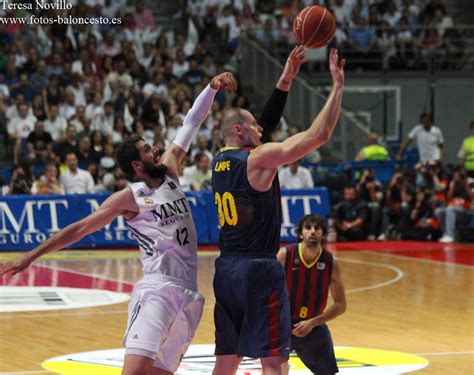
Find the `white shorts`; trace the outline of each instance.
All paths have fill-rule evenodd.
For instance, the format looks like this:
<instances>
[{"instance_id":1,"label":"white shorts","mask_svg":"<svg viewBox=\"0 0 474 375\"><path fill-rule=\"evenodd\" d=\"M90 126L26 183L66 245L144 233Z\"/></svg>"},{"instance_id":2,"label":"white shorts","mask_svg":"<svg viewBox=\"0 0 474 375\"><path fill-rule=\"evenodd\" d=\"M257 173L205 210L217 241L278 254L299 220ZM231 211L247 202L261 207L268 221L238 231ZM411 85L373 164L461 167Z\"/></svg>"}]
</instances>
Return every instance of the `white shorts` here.
<instances>
[{"instance_id":1,"label":"white shorts","mask_svg":"<svg viewBox=\"0 0 474 375\"><path fill-rule=\"evenodd\" d=\"M189 346L194 335L202 315L204 298L199 292L188 289L171 281L167 281L160 284L135 286L128 310L128 323L123 342L127 353L128 349L130 354L136 354L143 350L144 355L155 360L154 366L174 373L178 368L182 357Z\"/></svg>"}]
</instances>

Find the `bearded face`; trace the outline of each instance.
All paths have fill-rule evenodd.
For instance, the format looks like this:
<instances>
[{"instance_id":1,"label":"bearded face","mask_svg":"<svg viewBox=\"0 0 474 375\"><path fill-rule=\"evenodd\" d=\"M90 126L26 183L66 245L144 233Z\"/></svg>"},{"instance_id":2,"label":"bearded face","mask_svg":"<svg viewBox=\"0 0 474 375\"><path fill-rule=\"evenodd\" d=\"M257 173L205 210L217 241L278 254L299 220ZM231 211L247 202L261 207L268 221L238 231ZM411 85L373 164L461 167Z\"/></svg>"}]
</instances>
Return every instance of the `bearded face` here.
<instances>
[{"instance_id":1,"label":"bearded face","mask_svg":"<svg viewBox=\"0 0 474 375\"><path fill-rule=\"evenodd\" d=\"M163 179L165 176L168 170L167 166L162 164L158 165L158 166L151 162L145 161L143 161L144 169L144 170L151 178L158 179Z\"/></svg>"}]
</instances>

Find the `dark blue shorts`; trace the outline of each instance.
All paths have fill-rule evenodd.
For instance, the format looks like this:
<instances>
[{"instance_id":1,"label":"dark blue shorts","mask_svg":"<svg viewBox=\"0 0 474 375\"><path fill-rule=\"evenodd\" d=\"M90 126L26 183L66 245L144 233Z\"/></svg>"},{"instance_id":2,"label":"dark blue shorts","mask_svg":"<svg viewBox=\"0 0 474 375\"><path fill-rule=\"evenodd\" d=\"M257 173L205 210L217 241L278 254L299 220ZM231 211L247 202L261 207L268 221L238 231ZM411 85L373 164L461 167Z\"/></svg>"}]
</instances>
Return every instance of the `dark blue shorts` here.
<instances>
[{"instance_id":1,"label":"dark blue shorts","mask_svg":"<svg viewBox=\"0 0 474 375\"><path fill-rule=\"evenodd\" d=\"M215 261L216 271L213 284L216 301L214 315L216 330L216 355L228 355L232 354L254 358L258 358L278 356L287 357L290 352L291 330L291 322L289 304L283 268L275 257L221 256Z\"/></svg>"},{"instance_id":2,"label":"dark blue shorts","mask_svg":"<svg viewBox=\"0 0 474 375\"><path fill-rule=\"evenodd\" d=\"M306 337L297 337L292 334L291 342L292 350L295 350L298 356L305 365L309 369L315 374L320 375L324 375L335 374L339 371L337 365L331 336L328 327L325 325L314 328Z\"/></svg>"}]
</instances>

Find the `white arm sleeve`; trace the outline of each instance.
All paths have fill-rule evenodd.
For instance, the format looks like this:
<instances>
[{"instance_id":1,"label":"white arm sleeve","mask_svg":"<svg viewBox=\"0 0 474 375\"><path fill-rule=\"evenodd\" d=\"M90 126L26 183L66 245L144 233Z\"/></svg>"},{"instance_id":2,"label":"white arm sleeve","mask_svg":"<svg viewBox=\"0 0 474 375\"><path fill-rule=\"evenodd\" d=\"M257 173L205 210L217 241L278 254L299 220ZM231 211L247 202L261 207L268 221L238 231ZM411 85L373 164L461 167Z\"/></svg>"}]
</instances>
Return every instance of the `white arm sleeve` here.
<instances>
[{"instance_id":1,"label":"white arm sleeve","mask_svg":"<svg viewBox=\"0 0 474 375\"><path fill-rule=\"evenodd\" d=\"M197 133L200 126L206 118L210 110L212 103L217 92L217 90L211 88L209 84L199 95L196 99L192 107L187 114L184 120L183 124L179 130L173 143L180 147L182 149L187 152L191 144Z\"/></svg>"}]
</instances>

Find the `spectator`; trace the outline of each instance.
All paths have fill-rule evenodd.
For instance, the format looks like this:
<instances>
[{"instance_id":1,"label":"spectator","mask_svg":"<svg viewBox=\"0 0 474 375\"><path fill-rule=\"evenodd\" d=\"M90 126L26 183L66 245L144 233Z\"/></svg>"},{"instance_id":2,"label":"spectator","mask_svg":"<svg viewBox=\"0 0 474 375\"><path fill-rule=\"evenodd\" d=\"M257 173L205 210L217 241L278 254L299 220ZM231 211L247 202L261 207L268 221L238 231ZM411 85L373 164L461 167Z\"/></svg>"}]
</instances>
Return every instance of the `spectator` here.
<instances>
[{"instance_id":1,"label":"spectator","mask_svg":"<svg viewBox=\"0 0 474 375\"><path fill-rule=\"evenodd\" d=\"M116 165L112 172L106 173L103 178L103 185L106 189L106 190L110 192L114 192L119 191L126 187L129 183L125 175L118 165Z\"/></svg>"},{"instance_id":2,"label":"spectator","mask_svg":"<svg viewBox=\"0 0 474 375\"><path fill-rule=\"evenodd\" d=\"M213 157L223 146L224 148L224 143L222 138L221 137L219 128L213 128L211 132L211 136L207 144L207 148L212 155Z\"/></svg>"},{"instance_id":3,"label":"spectator","mask_svg":"<svg viewBox=\"0 0 474 375\"><path fill-rule=\"evenodd\" d=\"M141 55L138 61L139 61L140 65L146 69L148 69L151 65L155 58L155 49L152 45L152 44L151 44L147 42L143 43L143 50Z\"/></svg>"},{"instance_id":4,"label":"spectator","mask_svg":"<svg viewBox=\"0 0 474 375\"><path fill-rule=\"evenodd\" d=\"M374 52L378 49L375 32L373 28L368 24L367 18L363 17L357 17L355 21L355 25L353 29L349 32L347 42L351 50L355 57L368 57Z\"/></svg>"},{"instance_id":5,"label":"spectator","mask_svg":"<svg viewBox=\"0 0 474 375\"><path fill-rule=\"evenodd\" d=\"M444 49L446 61L443 67L448 68L456 69L461 67L464 62L457 62L463 57L465 53L466 43L465 39L459 27L459 20L455 19L453 26L447 29L444 33L442 37L442 48Z\"/></svg>"},{"instance_id":6,"label":"spectator","mask_svg":"<svg viewBox=\"0 0 474 375\"><path fill-rule=\"evenodd\" d=\"M38 61L37 66L37 70L31 76L30 80L32 87L37 91L35 92L40 93L50 85L50 80L48 75L47 70L46 62L42 59Z\"/></svg>"},{"instance_id":7,"label":"spectator","mask_svg":"<svg viewBox=\"0 0 474 375\"><path fill-rule=\"evenodd\" d=\"M334 215L336 226L338 241L361 241L365 240L366 236L364 229L367 219L367 210L365 202L362 202L357 199L357 194L355 186L348 186L344 188L344 200L337 205L335 209Z\"/></svg>"},{"instance_id":8,"label":"spectator","mask_svg":"<svg viewBox=\"0 0 474 375\"><path fill-rule=\"evenodd\" d=\"M381 183L375 179L375 176L372 170L365 169L361 177L357 188L359 201L365 202L367 209L367 217L366 228L369 240L374 240L379 235L382 215L382 206L383 192Z\"/></svg>"},{"instance_id":9,"label":"spectator","mask_svg":"<svg viewBox=\"0 0 474 375\"><path fill-rule=\"evenodd\" d=\"M447 183L442 177L442 168L440 163L436 161L430 161L425 163L418 163L415 167L419 177L416 182L418 187L430 190L438 194L443 192L447 187Z\"/></svg>"},{"instance_id":10,"label":"spectator","mask_svg":"<svg viewBox=\"0 0 474 375\"><path fill-rule=\"evenodd\" d=\"M185 191L191 191L192 189L192 173L185 173L186 169L187 159L185 158L178 168L178 173L179 181L180 185L184 192Z\"/></svg>"},{"instance_id":11,"label":"spectator","mask_svg":"<svg viewBox=\"0 0 474 375\"><path fill-rule=\"evenodd\" d=\"M422 53L426 58L430 60L438 56L441 52L440 48L442 44L442 40L435 23L433 19L426 19L425 23L418 38L418 43L422 49Z\"/></svg>"},{"instance_id":12,"label":"spectator","mask_svg":"<svg viewBox=\"0 0 474 375\"><path fill-rule=\"evenodd\" d=\"M147 143L149 144L153 144L154 140L154 132L148 129L145 129L143 122L139 120L136 120L132 125L133 134L135 134L139 135L144 138Z\"/></svg>"},{"instance_id":13,"label":"spectator","mask_svg":"<svg viewBox=\"0 0 474 375\"><path fill-rule=\"evenodd\" d=\"M152 129L155 124L159 123L166 126L166 121L165 112L162 107L166 107L168 103L164 102L162 98L158 95L154 94L145 102L143 109L142 116L141 120L146 129Z\"/></svg>"},{"instance_id":14,"label":"spectator","mask_svg":"<svg viewBox=\"0 0 474 375\"><path fill-rule=\"evenodd\" d=\"M111 30L107 32L103 42L101 46L102 53L107 56L114 57L121 53L121 47L119 42L115 39L115 35L113 30Z\"/></svg>"},{"instance_id":15,"label":"spectator","mask_svg":"<svg viewBox=\"0 0 474 375\"><path fill-rule=\"evenodd\" d=\"M24 98L27 103L31 103L36 95L36 90L30 84L30 82L27 74L23 72L20 76L20 81L18 85L10 91L12 96L16 96L17 94L21 94Z\"/></svg>"},{"instance_id":16,"label":"spectator","mask_svg":"<svg viewBox=\"0 0 474 375\"><path fill-rule=\"evenodd\" d=\"M89 164L97 164L100 162L101 154L96 151L92 146L92 142L90 136L84 135L79 141L78 151L76 155L78 160L78 166L83 169L87 168Z\"/></svg>"},{"instance_id":17,"label":"spectator","mask_svg":"<svg viewBox=\"0 0 474 375\"><path fill-rule=\"evenodd\" d=\"M463 165L467 174L470 178L474 178L474 121L471 121L470 125L470 129L471 133L469 136L464 139L462 144L457 155L459 159L461 165Z\"/></svg>"},{"instance_id":18,"label":"spectator","mask_svg":"<svg viewBox=\"0 0 474 375\"><path fill-rule=\"evenodd\" d=\"M387 22L390 27L395 27L398 23L401 17L401 13L398 10L396 6L393 2L394 1L388 1L386 5L386 9L382 17L383 20Z\"/></svg>"},{"instance_id":19,"label":"spectator","mask_svg":"<svg viewBox=\"0 0 474 375\"><path fill-rule=\"evenodd\" d=\"M53 152L53 140L50 133L49 133L44 130L44 126L41 121L37 121L34 127L34 131L29 134L27 139L28 155L31 160L34 160L35 163L39 163L43 164L54 157Z\"/></svg>"},{"instance_id":20,"label":"spectator","mask_svg":"<svg viewBox=\"0 0 474 375\"><path fill-rule=\"evenodd\" d=\"M191 157L194 158L199 154L203 154L207 156L209 161L212 162L213 156L212 154L207 148L208 141L206 137L202 136L198 136L197 138L196 145L195 149L191 152Z\"/></svg>"},{"instance_id":21,"label":"spectator","mask_svg":"<svg viewBox=\"0 0 474 375\"><path fill-rule=\"evenodd\" d=\"M62 187L57 177L58 173L56 166L53 164L46 164L43 176L39 179L34 182L30 193L37 195L60 194L65 194Z\"/></svg>"},{"instance_id":22,"label":"spectator","mask_svg":"<svg viewBox=\"0 0 474 375\"><path fill-rule=\"evenodd\" d=\"M104 86L103 101L111 101L115 100L118 95L128 96L130 90L133 86L133 80L131 75L127 71L127 65L125 60L123 56L118 56L115 60L113 65L114 69L108 73L104 81Z\"/></svg>"},{"instance_id":23,"label":"spectator","mask_svg":"<svg viewBox=\"0 0 474 375\"><path fill-rule=\"evenodd\" d=\"M53 76L50 80L48 86L44 89L43 90L43 97L47 104L50 105L59 105L63 100L63 95L64 91L63 90L59 85L59 80L58 76Z\"/></svg>"},{"instance_id":24,"label":"spectator","mask_svg":"<svg viewBox=\"0 0 474 375\"><path fill-rule=\"evenodd\" d=\"M114 148L112 144L108 143L104 145L104 153L102 157L100 159L100 166L104 171L108 172L112 171L115 167Z\"/></svg>"},{"instance_id":25,"label":"spectator","mask_svg":"<svg viewBox=\"0 0 474 375\"><path fill-rule=\"evenodd\" d=\"M173 63L172 73L178 78L181 79L181 78L189 69L189 62L186 60L185 55L182 49L180 49L176 51L176 57Z\"/></svg>"},{"instance_id":26,"label":"spectator","mask_svg":"<svg viewBox=\"0 0 474 375\"><path fill-rule=\"evenodd\" d=\"M202 153L196 155L196 169L195 173L191 176L191 182L193 190L198 191L207 190L211 189L211 184L212 172L209 167L210 161L209 157L206 154Z\"/></svg>"},{"instance_id":27,"label":"spectator","mask_svg":"<svg viewBox=\"0 0 474 375\"><path fill-rule=\"evenodd\" d=\"M207 76L211 77L217 74L217 70L216 65L212 56L212 55L208 53L208 54L205 55L203 65L202 63L201 69Z\"/></svg>"},{"instance_id":28,"label":"spectator","mask_svg":"<svg viewBox=\"0 0 474 375\"><path fill-rule=\"evenodd\" d=\"M31 107L31 113L40 121L44 121L48 118L47 117L45 106L42 95L38 94L33 100Z\"/></svg>"},{"instance_id":29,"label":"spectator","mask_svg":"<svg viewBox=\"0 0 474 375\"><path fill-rule=\"evenodd\" d=\"M258 28L255 32L255 37L265 49L270 50L275 50L277 45L278 37L278 30L274 29L273 20L270 16L264 22L263 28Z\"/></svg>"},{"instance_id":30,"label":"spectator","mask_svg":"<svg viewBox=\"0 0 474 375\"><path fill-rule=\"evenodd\" d=\"M99 117L104 115L104 110L102 96L101 92L96 92L93 97L93 101L88 104L85 108L85 116L86 116L93 121L94 121L96 117Z\"/></svg>"},{"instance_id":31,"label":"spectator","mask_svg":"<svg viewBox=\"0 0 474 375\"><path fill-rule=\"evenodd\" d=\"M123 115L125 123L126 128L130 133L131 131L133 122L139 119L140 119L141 113L141 108L135 97L136 96L130 95L127 99L127 100L124 107Z\"/></svg>"},{"instance_id":32,"label":"spectator","mask_svg":"<svg viewBox=\"0 0 474 375\"><path fill-rule=\"evenodd\" d=\"M143 94L146 99L155 94L165 98L168 94L168 89L163 74L159 72L155 74L155 75L152 82L149 82L144 85L142 91Z\"/></svg>"},{"instance_id":33,"label":"spectator","mask_svg":"<svg viewBox=\"0 0 474 375\"><path fill-rule=\"evenodd\" d=\"M356 158L357 161L362 161L366 160L375 161L387 161L389 158L389 153L387 149L383 146L378 143L378 134L374 132L370 132L367 136L367 143L368 145L362 148L357 155Z\"/></svg>"},{"instance_id":34,"label":"spectator","mask_svg":"<svg viewBox=\"0 0 474 375\"><path fill-rule=\"evenodd\" d=\"M411 201L413 193L413 188L408 181L407 177L400 172L396 172L392 177L387 190L385 205L382 211L382 221L380 230L380 234L376 240L383 241L389 238L391 232L392 232L391 228L398 228L400 224L400 218L408 208L408 206Z\"/></svg>"},{"instance_id":35,"label":"spectator","mask_svg":"<svg viewBox=\"0 0 474 375\"><path fill-rule=\"evenodd\" d=\"M12 119L8 125L7 129L9 137L12 142L13 146L13 163L18 164L20 157L21 152L26 152L27 147L27 139L30 133L34 130L34 126L36 122L36 118L29 113L28 105L26 103L22 103L18 105L18 115Z\"/></svg>"},{"instance_id":36,"label":"spectator","mask_svg":"<svg viewBox=\"0 0 474 375\"><path fill-rule=\"evenodd\" d=\"M145 8L142 0L138 0L135 6L135 10L132 15L136 28L142 31L147 30L153 30L155 27L155 23L153 13L149 9Z\"/></svg>"},{"instance_id":37,"label":"spectator","mask_svg":"<svg viewBox=\"0 0 474 375\"><path fill-rule=\"evenodd\" d=\"M96 116L92 121L91 125L92 129L97 130L101 132L106 136L112 135L113 130L114 126L114 112L113 103L109 101L104 104L104 109L103 114Z\"/></svg>"},{"instance_id":38,"label":"spectator","mask_svg":"<svg viewBox=\"0 0 474 375\"><path fill-rule=\"evenodd\" d=\"M423 163L432 160L439 161L443 160L445 151L444 148L444 138L440 129L432 124L432 116L427 113L422 113L420 116L420 124L417 124L408 135L408 137L402 144L396 156L397 160L401 160L404 152L406 148L411 142L415 141L417 146L420 160Z\"/></svg>"},{"instance_id":39,"label":"spectator","mask_svg":"<svg viewBox=\"0 0 474 375\"><path fill-rule=\"evenodd\" d=\"M397 54L396 59L398 59L400 64L403 64L409 66L414 66L416 61L418 60L420 56L417 42L410 28L409 22L406 17L402 17L399 22L398 30L395 36L395 44L397 48Z\"/></svg>"},{"instance_id":40,"label":"spectator","mask_svg":"<svg viewBox=\"0 0 474 375\"><path fill-rule=\"evenodd\" d=\"M60 142L55 145L55 153L61 161L65 160L66 155L70 153L77 153L78 151L77 133L75 127L69 124L66 128L64 141Z\"/></svg>"},{"instance_id":41,"label":"spectator","mask_svg":"<svg viewBox=\"0 0 474 375\"><path fill-rule=\"evenodd\" d=\"M402 212L399 229L402 241L403 240L430 241L439 238L439 225L434 216L434 198L431 190L417 187L415 195L407 209Z\"/></svg>"},{"instance_id":42,"label":"spectator","mask_svg":"<svg viewBox=\"0 0 474 375\"><path fill-rule=\"evenodd\" d=\"M189 57L189 68L187 72L182 75L181 80L184 83L193 88L200 83L201 83L205 76L204 72L203 72L199 69L197 59L193 57Z\"/></svg>"},{"instance_id":43,"label":"spectator","mask_svg":"<svg viewBox=\"0 0 474 375\"><path fill-rule=\"evenodd\" d=\"M76 112L75 97L74 92L73 92L69 90L65 92L65 101L60 103L59 110L60 116L66 119L67 120L71 119L75 114Z\"/></svg>"},{"instance_id":44,"label":"spectator","mask_svg":"<svg viewBox=\"0 0 474 375\"><path fill-rule=\"evenodd\" d=\"M33 182L33 178L31 172L30 174L31 165L24 163L21 165L13 165L12 170L11 177L8 190L8 195L16 195L31 194L31 189Z\"/></svg>"},{"instance_id":45,"label":"spectator","mask_svg":"<svg viewBox=\"0 0 474 375\"><path fill-rule=\"evenodd\" d=\"M313 179L311 173L308 168L300 166L300 160L296 160L288 166L285 167L279 172L280 186L283 189L298 189L313 188L314 184Z\"/></svg>"},{"instance_id":46,"label":"spectator","mask_svg":"<svg viewBox=\"0 0 474 375\"><path fill-rule=\"evenodd\" d=\"M127 130L125 126L124 120L122 116L116 116L114 122L114 127L110 136L112 143L115 145L119 144L123 142L127 139L130 134Z\"/></svg>"},{"instance_id":47,"label":"spectator","mask_svg":"<svg viewBox=\"0 0 474 375\"><path fill-rule=\"evenodd\" d=\"M451 243L455 241L456 237L456 228L461 224L467 221L469 216L468 211L471 201L474 197L473 192L469 185L467 176L462 167L458 167L453 174L452 180L449 186L447 198L448 202L447 206L438 208L435 210L435 214L443 232L443 236L439 241L443 243Z\"/></svg>"},{"instance_id":48,"label":"spectator","mask_svg":"<svg viewBox=\"0 0 474 375\"><path fill-rule=\"evenodd\" d=\"M447 15L445 10L443 8L439 7L435 10L433 19L437 29L438 35L442 36L444 35L446 30L453 27L453 19L449 16Z\"/></svg>"},{"instance_id":49,"label":"spectator","mask_svg":"<svg viewBox=\"0 0 474 375\"><path fill-rule=\"evenodd\" d=\"M341 25L348 26L350 22L351 18L351 14L353 9L353 5L345 3L345 0L335 0L333 3L331 10L337 23Z\"/></svg>"},{"instance_id":50,"label":"spectator","mask_svg":"<svg viewBox=\"0 0 474 375\"><path fill-rule=\"evenodd\" d=\"M61 183L63 187L65 194L77 194L94 193L94 181L91 175L88 171L78 168L78 160L75 152L68 152L65 156L65 162L68 168L68 171L61 173L60 178Z\"/></svg>"},{"instance_id":51,"label":"spectator","mask_svg":"<svg viewBox=\"0 0 474 375\"><path fill-rule=\"evenodd\" d=\"M70 85L66 88L66 91L70 91L74 93L74 99L75 97L74 106L82 105L85 106L86 104L86 99L85 86L81 81L81 77L76 72L72 77L72 81Z\"/></svg>"},{"instance_id":52,"label":"spectator","mask_svg":"<svg viewBox=\"0 0 474 375\"><path fill-rule=\"evenodd\" d=\"M53 103L47 111L47 120L44 121L44 125L45 129L52 137L55 142L58 142L64 139L64 132L67 126L67 122L65 118L59 115L59 107Z\"/></svg>"}]
</instances>

